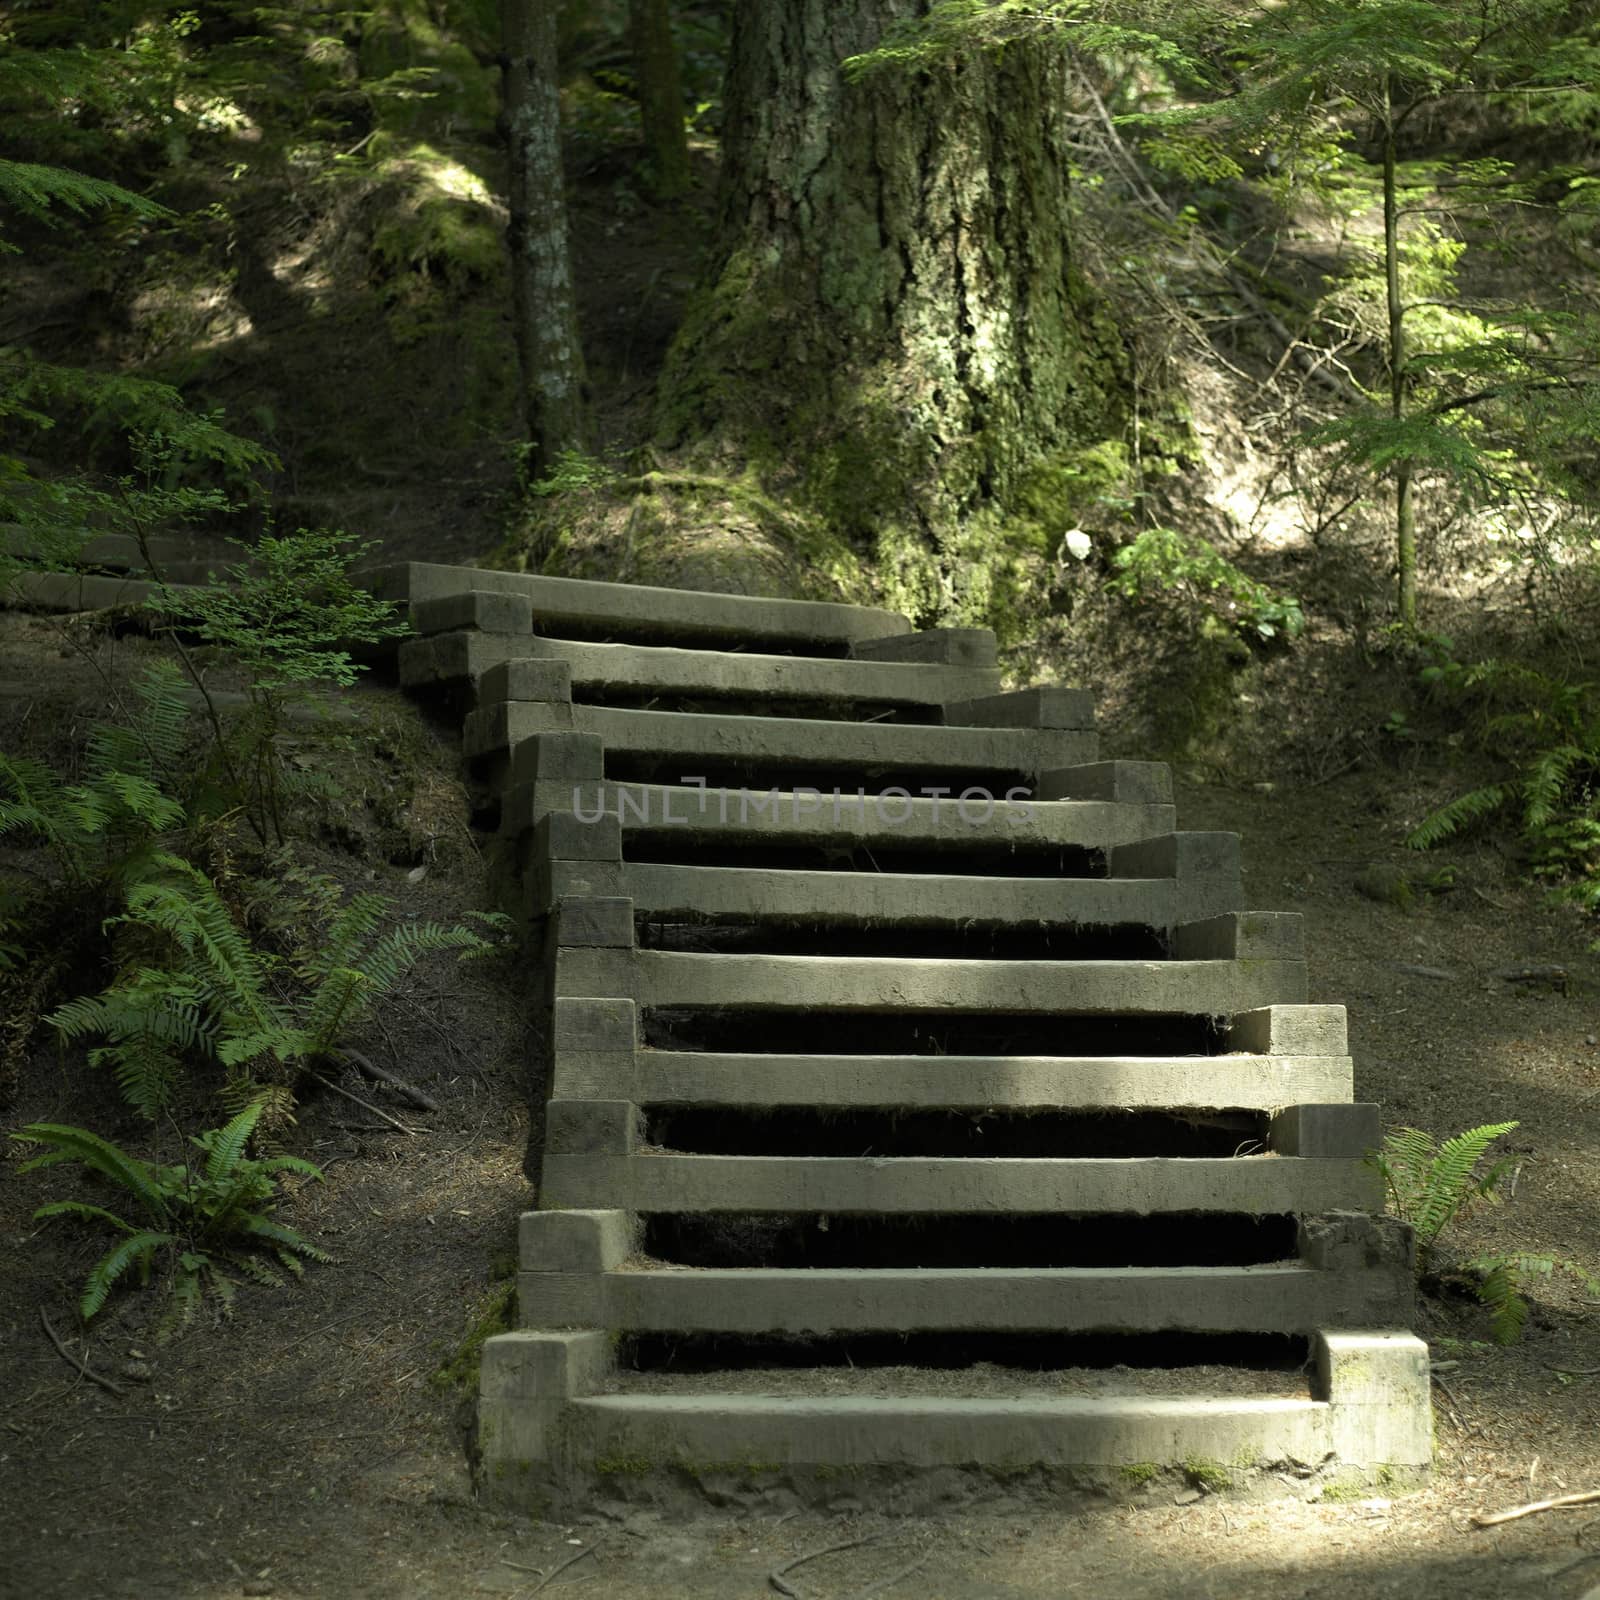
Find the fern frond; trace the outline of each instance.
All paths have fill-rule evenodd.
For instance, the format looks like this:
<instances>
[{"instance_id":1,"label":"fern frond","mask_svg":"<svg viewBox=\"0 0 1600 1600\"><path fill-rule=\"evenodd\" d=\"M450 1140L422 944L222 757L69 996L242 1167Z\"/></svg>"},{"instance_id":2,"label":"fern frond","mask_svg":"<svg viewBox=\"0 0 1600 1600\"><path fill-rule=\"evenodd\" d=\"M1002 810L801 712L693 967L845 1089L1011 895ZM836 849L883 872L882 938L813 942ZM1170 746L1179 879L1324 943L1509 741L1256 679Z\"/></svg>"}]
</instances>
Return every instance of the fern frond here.
<instances>
[{"instance_id":1,"label":"fern frond","mask_svg":"<svg viewBox=\"0 0 1600 1600\"><path fill-rule=\"evenodd\" d=\"M116 1282L129 1267L137 1263L146 1271L156 1252L174 1243L172 1234L146 1230L121 1241L95 1264L89 1273L79 1305L80 1314L86 1323L101 1309Z\"/></svg>"},{"instance_id":2,"label":"fern frond","mask_svg":"<svg viewBox=\"0 0 1600 1600\"><path fill-rule=\"evenodd\" d=\"M64 1200L48 1203L36 1209L32 1220L41 1221L58 1216L70 1216L83 1220L102 1221L129 1235L140 1233L140 1229L105 1209L87 1202L72 1200ZM42 1159L29 1164L26 1170L53 1163L53 1159L66 1159L63 1157L54 1157L49 1160Z\"/></svg>"},{"instance_id":3,"label":"fern frond","mask_svg":"<svg viewBox=\"0 0 1600 1600\"><path fill-rule=\"evenodd\" d=\"M1405 844L1411 849L1425 850L1462 831L1473 823L1493 813L1505 804L1513 791L1509 784L1494 784L1480 788L1460 797L1434 812L1406 837Z\"/></svg>"},{"instance_id":4,"label":"fern frond","mask_svg":"<svg viewBox=\"0 0 1600 1600\"><path fill-rule=\"evenodd\" d=\"M1519 1289L1519 1274L1508 1258L1487 1258L1474 1265L1477 1275L1474 1287L1480 1301L1489 1311L1490 1334L1495 1343L1503 1346L1515 1343L1520 1337L1531 1309Z\"/></svg>"},{"instance_id":5,"label":"fern frond","mask_svg":"<svg viewBox=\"0 0 1600 1600\"><path fill-rule=\"evenodd\" d=\"M139 883L128 890L128 913L116 920L147 926L167 934L191 960L190 974L209 991L205 998L228 1024L240 1018L256 1029L268 1029L280 1022L266 990L266 964L240 929L210 879L190 862L166 853L155 856L155 865L168 876Z\"/></svg>"},{"instance_id":6,"label":"fern frond","mask_svg":"<svg viewBox=\"0 0 1600 1600\"><path fill-rule=\"evenodd\" d=\"M45 1145L65 1158L77 1160L127 1190L137 1198L152 1217L165 1223L167 1216L164 1198L157 1187L147 1164L129 1155L118 1146L81 1127L46 1123L32 1123L10 1136L21 1142ZM22 1171L32 1170L37 1163L30 1161L23 1164Z\"/></svg>"},{"instance_id":7,"label":"fern frond","mask_svg":"<svg viewBox=\"0 0 1600 1600\"><path fill-rule=\"evenodd\" d=\"M179 1266L172 1283L170 1302L166 1313L157 1325L156 1334L158 1341L165 1342L179 1327L187 1325L193 1318L201 1303L202 1291L201 1273L208 1264L205 1257L185 1252L180 1258Z\"/></svg>"},{"instance_id":8,"label":"fern frond","mask_svg":"<svg viewBox=\"0 0 1600 1600\"><path fill-rule=\"evenodd\" d=\"M1524 826L1532 831L1547 826L1555 817L1563 792L1573 768L1583 761L1587 753L1577 745L1565 744L1544 751L1533 761L1523 782Z\"/></svg>"},{"instance_id":9,"label":"fern frond","mask_svg":"<svg viewBox=\"0 0 1600 1600\"><path fill-rule=\"evenodd\" d=\"M137 974L97 996L81 997L65 1004L47 1018L65 1040L97 1035L108 1039L108 1044L89 1053L91 1065L110 1064L127 1101L151 1120L168 1104L181 1072L181 1056L213 1049L214 1024L201 1008L202 994L183 976L154 969L141 969Z\"/></svg>"},{"instance_id":10,"label":"fern frond","mask_svg":"<svg viewBox=\"0 0 1600 1600\"><path fill-rule=\"evenodd\" d=\"M228 1254L225 1259L240 1272L255 1282L265 1287L280 1289L288 1286L286 1280L259 1256L241 1252Z\"/></svg>"},{"instance_id":11,"label":"fern frond","mask_svg":"<svg viewBox=\"0 0 1600 1600\"><path fill-rule=\"evenodd\" d=\"M349 969L359 965L368 946L376 936L392 903L388 897L369 891L355 894L330 920L325 934L306 962L306 975L313 980L324 977L337 969Z\"/></svg>"},{"instance_id":12,"label":"fern frond","mask_svg":"<svg viewBox=\"0 0 1600 1600\"><path fill-rule=\"evenodd\" d=\"M310 1242L292 1228L255 1214L240 1219L240 1230L253 1237L269 1240L283 1248L320 1262L331 1263L333 1257Z\"/></svg>"},{"instance_id":13,"label":"fern frond","mask_svg":"<svg viewBox=\"0 0 1600 1600\"><path fill-rule=\"evenodd\" d=\"M1493 1141L1513 1131L1519 1124L1514 1122L1478 1126L1444 1141L1430 1168L1427 1185L1419 1206L1411 1218L1419 1243L1431 1246L1470 1198L1488 1196L1493 1191L1488 1179L1474 1180L1475 1170L1487 1148Z\"/></svg>"},{"instance_id":14,"label":"fern frond","mask_svg":"<svg viewBox=\"0 0 1600 1600\"><path fill-rule=\"evenodd\" d=\"M315 1164L302 1158L290 1155L279 1155L259 1163L262 1171L270 1175L275 1175L280 1172L289 1172L304 1176L316 1181L323 1181L324 1174L321 1168Z\"/></svg>"},{"instance_id":15,"label":"fern frond","mask_svg":"<svg viewBox=\"0 0 1600 1600\"><path fill-rule=\"evenodd\" d=\"M109 1060L120 1092L127 1103L142 1116L153 1123L172 1102L182 1075L182 1063L174 1052L160 1041L147 1035L138 1035L92 1052L91 1064L98 1066Z\"/></svg>"},{"instance_id":16,"label":"fern frond","mask_svg":"<svg viewBox=\"0 0 1600 1600\"><path fill-rule=\"evenodd\" d=\"M1369 1159L1383 1177L1394 1213L1403 1218L1410 1217L1425 1186L1428 1171L1437 1149L1436 1141L1427 1133L1411 1127L1402 1127L1391 1132L1385 1139L1382 1147Z\"/></svg>"},{"instance_id":17,"label":"fern frond","mask_svg":"<svg viewBox=\"0 0 1600 1600\"><path fill-rule=\"evenodd\" d=\"M151 779L131 772L117 771L105 775L101 782L102 791L114 798L124 815L125 821L142 825L153 832L162 833L179 826L186 818L183 806L162 792L158 784Z\"/></svg>"},{"instance_id":18,"label":"fern frond","mask_svg":"<svg viewBox=\"0 0 1600 1600\"><path fill-rule=\"evenodd\" d=\"M41 762L29 758L0 755L0 835L12 832L33 833L51 845L59 847L68 842L77 830L75 814L66 790L53 771Z\"/></svg>"},{"instance_id":19,"label":"fern frond","mask_svg":"<svg viewBox=\"0 0 1600 1600\"><path fill-rule=\"evenodd\" d=\"M207 1152L206 1177L213 1182L220 1182L232 1173L240 1160L262 1112L262 1102L258 1099L244 1108L227 1123L224 1128L205 1139L193 1139L194 1143Z\"/></svg>"}]
</instances>

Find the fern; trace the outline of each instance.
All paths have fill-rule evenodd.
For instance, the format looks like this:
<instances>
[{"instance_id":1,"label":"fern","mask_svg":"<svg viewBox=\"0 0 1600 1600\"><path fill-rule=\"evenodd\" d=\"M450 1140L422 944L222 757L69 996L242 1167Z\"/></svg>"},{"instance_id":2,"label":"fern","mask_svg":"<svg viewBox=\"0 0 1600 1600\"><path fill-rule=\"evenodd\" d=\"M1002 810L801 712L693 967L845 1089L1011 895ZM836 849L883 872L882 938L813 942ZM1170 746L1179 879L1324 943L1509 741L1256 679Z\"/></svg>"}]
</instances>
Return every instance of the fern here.
<instances>
[{"instance_id":1,"label":"fern","mask_svg":"<svg viewBox=\"0 0 1600 1600\"><path fill-rule=\"evenodd\" d=\"M1465 1263L1465 1270L1473 1275L1475 1292L1489 1312L1491 1336L1497 1344L1510 1345L1520 1338L1531 1309L1522 1291L1527 1278L1534 1277L1549 1279L1558 1273L1571 1277L1590 1295L1600 1295L1600 1286L1577 1264L1563 1258L1539 1253L1515 1252L1483 1256Z\"/></svg>"},{"instance_id":2,"label":"fern","mask_svg":"<svg viewBox=\"0 0 1600 1600\"><path fill-rule=\"evenodd\" d=\"M28 758L0 756L0 834L30 834L50 850L67 881L77 887L112 883L127 876L127 868L152 839L182 827L186 820L184 808L173 792L188 734L189 708L179 696L175 670L165 664L150 669L134 682L135 709L126 725L96 724L87 742L84 781L68 785L46 765Z\"/></svg>"},{"instance_id":3,"label":"fern","mask_svg":"<svg viewBox=\"0 0 1600 1600\"><path fill-rule=\"evenodd\" d=\"M261 1083L251 1067L269 1057L292 1074L310 1061L337 1055L341 1042L382 996L392 991L427 952L452 949L465 958L493 948L490 940L470 927L404 923L384 931L391 904L384 896L363 892L341 906L332 880L312 879L308 908L322 925L290 964L254 943L211 877L181 857L155 850L142 865L147 876L127 887L127 910L106 924L136 932L164 965L146 965L122 976L97 996L83 997L58 1008L49 1019L65 1040L104 1039L90 1054L91 1064L110 1065L127 1100L151 1119L168 1106L184 1059L212 1058L228 1070L227 1101L278 1121L291 1120L293 1100L284 1083ZM476 919L488 930L503 931L510 919L480 912ZM279 992L290 974L301 986L298 995Z\"/></svg>"},{"instance_id":4,"label":"fern","mask_svg":"<svg viewBox=\"0 0 1600 1600\"><path fill-rule=\"evenodd\" d=\"M1520 1125L1514 1122L1477 1126L1438 1144L1429 1134L1413 1128L1402 1128L1390 1134L1370 1159L1383 1178L1394 1213L1412 1225L1417 1239L1419 1271L1424 1269L1441 1233L1474 1201L1492 1199L1511 1162L1505 1159L1481 1175L1478 1170L1488 1146Z\"/></svg>"},{"instance_id":5,"label":"fern","mask_svg":"<svg viewBox=\"0 0 1600 1600\"><path fill-rule=\"evenodd\" d=\"M20 1170L24 1173L66 1161L77 1161L131 1193L153 1217L164 1221L165 1215L160 1188L149 1167L114 1144L85 1129L70 1125L37 1123L10 1137L20 1142L47 1146L44 1153L24 1163Z\"/></svg>"},{"instance_id":6,"label":"fern","mask_svg":"<svg viewBox=\"0 0 1600 1600\"><path fill-rule=\"evenodd\" d=\"M1515 790L1508 784L1492 784L1480 788L1458 798L1433 813L1406 837L1405 843L1410 848L1420 850L1430 849L1444 840L1461 832L1474 823L1496 812L1508 802Z\"/></svg>"},{"instance_id":7,"label":"fern","mask_svg":"<svg viewBox=\"0 0 1600 1600\"><path fill-rule=\"evenodd\" d=\"M1439 1240L1457 1218L1476 1201L1493 1199L1516 1158L1507 1156L1482 1170L1489 1145L1518 1127L1516 1121L1478 1126L1437 1144L1431 1136L1412 1127L1393 1130L1370 1159L1384 1178L1393 1212L1413 1225L1417 1241L1417 1267L1419 1275L1430 1269ZM1491 1335L1498 1344L1512 1344L1520 1337L1530 1312L1522 1290L1528 1277L1549 1277L1558 1271L1575 1277L1593 1294L1600 1295L1600 1288L1575 1264L1558 1257L1526 1252L1488 1254L1461 1264L1489 1315Z\"/></svg>"},{"instance_id":8,"label":"fern","mask_svg":"<svg viewBox=\"0 0 1600 1600\"><path fill-rule=\"evenodd\" d=\"M245 1154L263 1109L259 1101L244 1108L224 1126L189 1139L204 1158L201 1164L150 1165L85 1129L57 1124L33 1124L10 1136L20 1143L45 1147L20 1169L25 1172L67 1161L79 1161L126 1190L145 1214L142 1228L100 1206L76 1200L53 1201L33 1213L37 1222L63 1216L106 1226L123 1235L90 1269L78 1306L86 1322L101 1310L116 1284L135 1266L146 1283L156 1260L166 1258L171 1265L169 1309L161 1325L162 1336L193 1316L208 1293L215 1297L223 1315L232 1315L237 1290L229 1268L268 1286L282 1287L284 1278L260 1258L263 1252L298 1276L303 1259L327 1263L332 1258L293 1229L267 1215L278 1196L277 1177L287 1171L318 1180L323 1175L315 1165L291 1155L256 1161Z\"/></svg>"}]
</instances>

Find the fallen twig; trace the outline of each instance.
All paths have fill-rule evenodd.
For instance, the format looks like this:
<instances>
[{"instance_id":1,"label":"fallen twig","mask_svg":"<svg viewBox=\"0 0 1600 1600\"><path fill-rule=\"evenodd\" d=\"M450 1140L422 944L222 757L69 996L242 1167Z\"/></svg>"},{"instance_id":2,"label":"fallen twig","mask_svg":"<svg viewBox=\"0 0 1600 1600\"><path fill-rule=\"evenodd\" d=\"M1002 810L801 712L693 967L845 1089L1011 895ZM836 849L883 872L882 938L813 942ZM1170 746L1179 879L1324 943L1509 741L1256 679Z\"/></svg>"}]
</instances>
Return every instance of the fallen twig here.
<instances>
[{"instance_id":1,"label":"fallen twig","mask_svg":"<svg viewBox=\"0 0 1600 1600\"><path fill-rule=\"evenodd\" d=\"M39 1319L44 1330L60 1356L84 1377L108 1392L120 1398L125 1393L120 1386L93 1371L86 1362L76 1357L71 1353L55 1330L42 1306L39 1310Z\"/></svg>"},{"instance_id":2,"label":"fallen twig","mask_svg":"<svg viewBox=\"0 0 1600 1600\"><path fill-rule=\"evenodd\" d=\"M408 1136L415 1136L416 1131L373 1104L330 1081L316 1072L311 1072L309 1076L325 1088L356 1104Z\"/></svg>"},{"instance_id":3,"label":"fallen twig","mask_svg":"<svg viewBox=\"0 0 1600 1600\"><path fill-rule=\"evenodd\" d=\"M880 1542L891 1535L887 1531L873 1535L820 1547L795 1557L775 1568L768 1575L769 1584L779 1593L789 1597L793 1600L803 1600L801 1592L786 1582L783 1575L802 1565L829 1554L842 1552Z\"/></svg>"},{"instance_id":4,"label":"fallen twig","mask_svg":"<svg viewBox=\"0 0 1600 1600\"><path fill-rule=\"evenodd\" d=\"M363 1052L344 1046L338 1053L367 1078L389 1086L416 1108L431 1112L438 1112L440 1107L438 1102L421 1090L376 1065Z\"/></svg>"},{"instance_id":5,"label":"fallen twig","mask_svg":"<svg viewBox=\"0 0 1600 1600\"><path fill-rule=\"evenodd\" d=\"M1478 1512L1471 1515L1470 1522L1480 1528L1500 1525L1532 1515L1554 1510L1579 1507L1590 1504L1600 1503L1600 1490L1589 1490L1533 1502L1498 1512L1488 1513Z\"/></svg>"},{"instance_id":6,"label":"fallen twig","mask_svg":"<svg viewBox=\"0 0 1600 1600\"><path fill-rule=\"evenodd\" d=\"M594 1553L599 1547L599 1542L576 1552L554 1567L529 1591L530 1595L536 1594L546 1587L559 1575L585 1557Z\"/></svg>"},{"instance_id":7,"label":"fallen twig","mask_svg":"<svg viewBox=\"0 0 1600 1600\"><path fill-rule=\"evenodd\" d=\"M1545 1363L1548 1370L1562 1375L1574 1377L1586 1377L1600 1375L1600 1367L1594 1367L1583 1369L1574 1369Z\"/></svg>"}]
</instances>

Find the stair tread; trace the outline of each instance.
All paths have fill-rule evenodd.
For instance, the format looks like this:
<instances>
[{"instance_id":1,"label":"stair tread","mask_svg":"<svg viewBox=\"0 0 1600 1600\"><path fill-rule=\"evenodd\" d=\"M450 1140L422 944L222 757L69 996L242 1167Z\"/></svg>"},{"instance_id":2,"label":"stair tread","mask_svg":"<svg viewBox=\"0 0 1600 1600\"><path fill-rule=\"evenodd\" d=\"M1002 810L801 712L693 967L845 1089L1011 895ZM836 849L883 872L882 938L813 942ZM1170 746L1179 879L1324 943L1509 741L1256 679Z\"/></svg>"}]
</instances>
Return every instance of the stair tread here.
<instances>
[{"instance_id":1,"label":"stair tread","mask_svg":"<svg viewBox=\"0 0 1600 1600\"><path fill-rule=\"evenodd\" d=\"M403 562L370 569L362 578L380 597L414 602L476 591L525 595L533 604L536 628L554 622L659 634L727 638L743 646L755 641L837 644L902 635L913 630L905 617L887 610L835 602L770 598L499 571L435 563Z\"/></svg>"},{"instance_id":2,"label":"stair tread","mask_svg":"<svg viewBox=\"0 0 1600 1600\"><path fill-rule=\"evenodd\" d=\"M876 662L638 644L596 643L529 636L528 658L564 660L571 666L573 685L736 697L875 702L933 707L994 692L1001 678L997 670L930 663ZM733 681L735 667L744 681Z\"/></svg>"},{"instance_id":3,"label":"stair tread","mask_svg":"<svg viewBox=\"0 0 1600 1600\"><path fill-rule=\"evenodd\" d=\"M817 1368L716 1371L700 1373L623 1373L612 1392L580 1398L575 1404L605 1410L638 1408L670 1414L675 1411L699 1413L712 1404L736 1411L810 1411L843 1415L879 1410L904 1415L923 1406L955 1409L969 1413L1072 1415L1133 1405L1177 1416L1201 1412L1322 1407L1325 1403L1312 1399L1306 1379L1290 1373L1239 1368L1071 1369L1045 1374L1011 1369L931 1369L911 1368Z\"/></svg>"}]
</instances>

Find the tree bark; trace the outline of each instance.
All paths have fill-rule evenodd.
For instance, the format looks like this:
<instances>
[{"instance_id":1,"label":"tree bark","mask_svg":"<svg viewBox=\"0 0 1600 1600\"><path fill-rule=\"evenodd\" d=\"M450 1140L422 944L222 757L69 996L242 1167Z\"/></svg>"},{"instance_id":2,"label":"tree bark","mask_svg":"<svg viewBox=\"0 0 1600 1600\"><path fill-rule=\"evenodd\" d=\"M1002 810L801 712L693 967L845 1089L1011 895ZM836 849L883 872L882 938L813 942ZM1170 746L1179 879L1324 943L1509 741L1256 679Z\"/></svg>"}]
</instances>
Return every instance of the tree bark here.
<instances>
[{"instance_id":1,"label":"tree bark","mask_svg":"<svg viewBox=\"0 0 1600 1600\"><path fill-rule=\"evenodd\" d=\"M1069 62L1060 41L1037 34L914 69L890 66L847 84L839 64L878 45L891 25L928 10L914 0L739 0L732 28L715 269L686 317L663 378L658 419L663 442L746 463L769 485L808 506L856 552L871 551L899 589L887 596L922 617L989 619L1006 602L1006 564L1049 557L1071 520L1083 449L1122 434L1128 368L1121 336L1074 267L1068 234L1069 156L1061 114L1068 101Z\"/></svg>"},{"instance_id":2,"label":"tree bark","mask_svg":"<svg viewBox=\"0 0 1600 1600\"><path fill-rule=\"evenodd\" d=\"M541 476L561 451L583 449L586 436L585 378L571 271L560 142L555 8L544 0L502 0L505 120L508 146L510 223L508 228L515 334L520 360L522 408L530 446L529 475Z\"/></svg>"},{"instance_id":3,"label":"tree bark","mask_svg":"<svg viewBox=\"0 0 1600 1600\"><path fill-rule=\"evenodd\" d=\"M1397 424L1405 420L1408 379L1407 364L1408 359L1400 269L1400 243L1398 226L1396 120L1389 85L1385 80L1382 102L1384 237L1391 416ZM1396 555L1397 567L1397 611L1403 627L1414 630L1417 624L1415 515L1413 493L1414 466L1411 458L1400 459L1395 466Z\"/></svg>"},{"instance_id":4,"label":"tree bark","mask_svg":"<svg viewBox=\"0 0 1600 1600\"><path fill-rule=\"evenodd\" d=\"M681 196L690 186L691 178L677 50L671 30L670 10L666 0L630 0L630 31L643 134L647 152L650 188L661 199Z\"/></svg>"}]
</instances>

